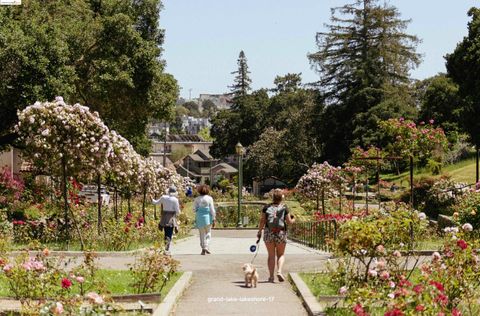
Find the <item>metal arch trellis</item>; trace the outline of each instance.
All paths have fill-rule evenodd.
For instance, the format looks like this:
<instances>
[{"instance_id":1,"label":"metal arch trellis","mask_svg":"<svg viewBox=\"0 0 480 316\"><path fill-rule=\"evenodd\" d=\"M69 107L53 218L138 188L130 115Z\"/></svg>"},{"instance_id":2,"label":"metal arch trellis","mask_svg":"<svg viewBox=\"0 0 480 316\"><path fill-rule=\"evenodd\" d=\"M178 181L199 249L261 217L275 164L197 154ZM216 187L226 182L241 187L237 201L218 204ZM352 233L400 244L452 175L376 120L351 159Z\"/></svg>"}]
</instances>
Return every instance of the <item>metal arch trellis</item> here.
<instances>
[{"instance_id":1,"label":"metal arch trellis","mask_svg":"<svg viewBox=\"0 0 480 316\"><path fill-rule=\"evenodd\" d=\"M376 160L376 172L377 186L378 198L379 208L381 203L380 198L380 161L386 160L389 161L402 160L401 157L392 156L388 156L384 157L380 156L380 151L378 148L376 149L377 155L374 157L361 157L353 159L355 160ZM366 176L366 192L365 197L366 211L367 216L368 214L368 181L369 183L368 176L368 167L365 168ZM410 171L411 193L411 203L413 207L413 162L411 162ZM353 202L353 207L355 211L355 202Z\"/></svg>"}]
</instances>

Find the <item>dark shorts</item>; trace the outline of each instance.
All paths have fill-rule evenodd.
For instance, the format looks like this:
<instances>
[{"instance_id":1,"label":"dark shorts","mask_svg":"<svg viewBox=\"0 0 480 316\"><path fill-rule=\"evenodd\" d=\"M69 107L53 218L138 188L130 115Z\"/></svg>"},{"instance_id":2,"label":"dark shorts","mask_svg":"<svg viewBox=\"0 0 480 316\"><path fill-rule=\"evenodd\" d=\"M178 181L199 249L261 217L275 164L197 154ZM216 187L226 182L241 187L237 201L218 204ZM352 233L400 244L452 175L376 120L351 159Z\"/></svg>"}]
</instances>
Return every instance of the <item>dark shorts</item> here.
<instances>
[{"instance_id":1,"label":"dark shorts","mask_svg":"<svg viewBox=\"0 0 480 316\"><path fill-rule=\"evenodd\" d=\"M272 243L271 242L278 244L285 243L287 242L287 233L285 230L281 230L277 232L273 232L271 231L267 228L264 229L264 234L263 238L264 242Z\"/></svg>"}]
</instances>

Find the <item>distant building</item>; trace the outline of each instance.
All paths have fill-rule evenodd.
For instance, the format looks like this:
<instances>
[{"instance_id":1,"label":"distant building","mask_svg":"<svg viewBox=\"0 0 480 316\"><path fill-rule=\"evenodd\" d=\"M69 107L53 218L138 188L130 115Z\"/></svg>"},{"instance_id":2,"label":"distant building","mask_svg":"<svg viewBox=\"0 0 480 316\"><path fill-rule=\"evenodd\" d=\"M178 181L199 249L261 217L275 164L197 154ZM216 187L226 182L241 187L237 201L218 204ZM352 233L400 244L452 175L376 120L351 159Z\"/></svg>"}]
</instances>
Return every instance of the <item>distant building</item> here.
<instances>
[{"instance_id":1,"label":"distant building","mask_svg":"<svg viewBox=\"0 0 480 316\"><path fill-rule=\"evenodd\" d=\"M209 100L213 102L216 105L217 109L230 109L231 101L233 97L234 96L230 93L225 93L227 94L200 94L198 101L199 105L201 106L204 101Z\"/></svg>"},{"instance_id":2,"label":"distant building","mask_svg":"<svg viewBox=\"0 0 480 316\"><path fill-rule=\"evenodd\" d=\"M163 134L164 136L166 132L168 135L170 131L169 126L169 124L165 122L154 121L148 125L147 130L147 134L150 139L154 140L159 141L163 140Z\"/></svg>"},{"instance_id":3,"label":"distant building","mask_svg":"<svg viewBox=\"0 0 480 316\"><path fill-rule=\"evenodd\" d=\"M194 135L199 133L199 131L206 127L210 128L211 124L208 118L197 118L190 116L183 115L181 119L182 121L182 130L186 132L187 134Z\"/></svg>"},{"instance_id":4,"label":"distant building","mask_svg":"<svg viewBox=\"0 0 480 316\"><path fill-rule=\"evenodd\" d=\"M179 174L183 176L187 176L199 183L205 183L207 182L211 184L216 183L219 177L230 179L239 171L230 165L212 157L208 150L199 149L193 153L186 156L177 167L176 169Z\"/></svg>"},{"instance_id":5,"label":"distant building","mask_svg":"<svg viewBox=\"0 0 480 316\"><path fill-rule=\"evenodd\" d=\"M206 141L198 135L188 135L168 134L167 137L166 142L163 141L163 137L159 140L152 139L152 151L149 156L163 164L164 153L167 161L166 166L169 167L173 166L173 159L172 154L184 152L186 156L200 149L208 152L212 142Z\"/></svg>"}]
</instances>

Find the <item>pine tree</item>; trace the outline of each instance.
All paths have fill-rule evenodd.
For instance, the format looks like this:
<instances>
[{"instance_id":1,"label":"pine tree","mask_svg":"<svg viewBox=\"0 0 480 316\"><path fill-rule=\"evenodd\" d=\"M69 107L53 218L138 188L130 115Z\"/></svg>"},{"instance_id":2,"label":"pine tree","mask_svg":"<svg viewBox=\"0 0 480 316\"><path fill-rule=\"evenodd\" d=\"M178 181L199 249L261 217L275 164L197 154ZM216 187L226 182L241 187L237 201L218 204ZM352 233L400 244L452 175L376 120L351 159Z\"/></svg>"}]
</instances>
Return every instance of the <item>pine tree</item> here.
<instances>
[{"instance_id":1,"label":"pine tree","mask_svg":"<svg viewBox=\"0 0 480 316\"><path fill-rule=\"evenodd\" d=\"M366 112L392 97L392 91L398 94L408 92L409 76L409 71L420 63L420 57L415 50L419 41L417 37L404 33L409 20L401 20L400 14L396 8L387 4L379 4L380 0L358 0L351 4L332 9L331 24L326 25L327 31L318 33L316 37L318 52L309 55L310 62L320 75L319 88L324 93L327 103L334 107L328 111L335 116L334 121L336 125L332 131L332 122L328 122L326 145L335 147L325 150L336 157L328 157L338 161L343 160L348 153L349 148L354 144L362 144L363 136L354 134L358 124L365 124L356 119L358 115ZM399 99L409 99L406 95Z\"/></svg>"},{"instance_id":2,"label":"pine tree","mask_svg":"<svg viewBox=\"0 0 480 316\"><path fill-rule=\"evenodd\" d=\"M237 61L238 69L230 74L235 74L234 84L229 87L235 98L242 97L246 96L251 89L250 85L252 81L249 76L250 72L248 69L247 59L243 50L239 53L239 57Z\"/></svg>"}]
</instances>

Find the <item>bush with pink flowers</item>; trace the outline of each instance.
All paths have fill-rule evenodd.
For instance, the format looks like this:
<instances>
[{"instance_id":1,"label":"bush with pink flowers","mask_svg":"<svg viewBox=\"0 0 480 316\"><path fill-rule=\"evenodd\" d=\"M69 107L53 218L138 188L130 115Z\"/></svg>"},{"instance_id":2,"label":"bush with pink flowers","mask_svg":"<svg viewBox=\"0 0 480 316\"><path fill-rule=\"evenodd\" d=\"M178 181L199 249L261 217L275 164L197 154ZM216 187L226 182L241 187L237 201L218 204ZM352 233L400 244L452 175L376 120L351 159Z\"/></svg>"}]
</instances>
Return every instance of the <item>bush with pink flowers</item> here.
<instances>
[{"instance_id":1,"label":"bush with pink flowers","mask_svg":"<svg viewBox=\"0 0 480 316\"><path fill-rule=\"evenodd\" d=\"M412 269L393 269L387 265L378 265L378 262L388 261L388 252L382 257L377 257L377 264L369 270L367 282L358 287L345 287L343 293L346 297L348 304L356 315L368 315L376 310L385 310L384 315L413 315L417 314L428 315L475 315L475 307L479 298L480 260L477 250L480 245L479 241L472 237L470 223L461 228L453 227L446 229L445 243L441 251L433 253L432 257L421 265L415 278L411 278Z\"/></svg>"}]
</instances>

